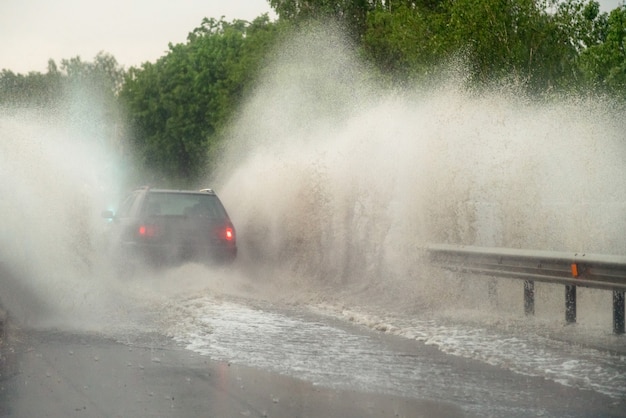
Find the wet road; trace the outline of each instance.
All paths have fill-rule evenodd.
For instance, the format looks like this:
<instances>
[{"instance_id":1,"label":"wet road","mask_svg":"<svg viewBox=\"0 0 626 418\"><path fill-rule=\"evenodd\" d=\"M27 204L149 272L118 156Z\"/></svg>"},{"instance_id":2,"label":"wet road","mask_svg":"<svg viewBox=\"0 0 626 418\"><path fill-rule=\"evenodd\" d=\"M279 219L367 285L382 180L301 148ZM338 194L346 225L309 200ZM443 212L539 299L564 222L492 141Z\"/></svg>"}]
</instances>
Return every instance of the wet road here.
<instances>
[{"instance_id":1,"label":"wet road","mask_svg":"<svg viewBox=\"0 0 626 418\"><path fill-rule=\"evenodd\" d=\"M459 407L445 403L381 394L324 388L305 381L226 362L214 361L174 345L158 336L144 336L145 342L122 343L102 337L45 332L30 332L21 335L22 341L14 346L17 351L10 356L12 362L2 383L2 416L15 417L283 417L457 417L464 416Z\"/></svg>"},{"instance_id":2,"label":"wet road","mask_svg":"<svg viewBox=\"0 0 626 418\"><path fill-rule=\"evenodd\" d=\"M278 307L256 301L253 307L243 301L215 300L209 297L187 299L186 304L193 307L193 320L182 327L185 331L174 337L189 349L213 358L254 366L313 382L317 385L342 390L358 390L449 403L459 406L467 416L518 417L536 416L555 417L626 416L626 409L621 392L608 396L597 391L575 388L576 380L594 380L593 375L587 371L592 366L616 383L625 377L622 357L616 356L610 363L606 354L563 343L550 347L522 336L513 337L493 332L481 335L482 330L466 329L457 325L453 330L441 324L423 324L420 332L433 332L440 339L451 333L466 350L477 352L476 359L461 355L458 349L452 354L446 354L434 338L420 340L392 334L389 324L382 332L348 321L300 306ZM518 370L531 355L537 356L527 370ZM535 367L554 368L543 375L535 374ZM515 356L520 357L519 365L505 364L499 358L507 359L512 364ZM568 348L577 355L571 357Z\"/></svg>"},{"instance_id":3,"label":"wet road","mask_svg":"<svg viewBox=\"0 0 626 418\"><path fill-rule=\"evenodd\" d=\"M528 376L483 362L444 353L434 345L376 331L299 307L276 307L237 300L216 300L206 296L177 302L178 322L166 332L134 333L125 332L117 335L20 330L13 336L2 383L2 414L13 417L231 417L248 416L271 417L422 417L490 416L495 417L621 417L626 415L623 402L594 391L577 389L535 376Z\"/></svg>"}]
</instances>

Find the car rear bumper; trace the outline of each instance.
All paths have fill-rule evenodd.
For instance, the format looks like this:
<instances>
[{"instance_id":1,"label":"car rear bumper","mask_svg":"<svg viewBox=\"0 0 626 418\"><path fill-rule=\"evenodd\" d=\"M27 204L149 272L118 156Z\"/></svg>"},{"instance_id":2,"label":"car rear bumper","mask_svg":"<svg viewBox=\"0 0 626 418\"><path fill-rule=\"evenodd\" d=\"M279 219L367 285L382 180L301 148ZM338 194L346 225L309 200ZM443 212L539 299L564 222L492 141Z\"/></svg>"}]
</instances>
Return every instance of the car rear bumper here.
<instances>
[{"instance_id":1,"label":"car rear bumper","mask_svg":"<svg viewBox=\"0 0 626 418\"><path fill-rule=\"evenodd\" d=\"M188 245L179 246L129 243L124 246L124 251L126 257L151 266L165 266L178 264L186 262L196 262L208 264L227 264L231 263L236 259L237 253L237 247L229 245L194 246Z\"/></svg>"}]
</instances>

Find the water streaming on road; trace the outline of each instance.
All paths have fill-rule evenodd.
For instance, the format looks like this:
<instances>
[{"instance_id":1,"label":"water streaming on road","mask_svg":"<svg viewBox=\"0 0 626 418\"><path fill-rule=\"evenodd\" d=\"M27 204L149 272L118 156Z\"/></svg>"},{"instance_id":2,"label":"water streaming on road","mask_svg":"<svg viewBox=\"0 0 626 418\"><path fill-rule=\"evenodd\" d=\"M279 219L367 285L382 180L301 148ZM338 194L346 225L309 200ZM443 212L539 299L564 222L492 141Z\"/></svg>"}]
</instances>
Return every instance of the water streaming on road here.
<instances>
[{"instance_id":1,"label":"water streaming on road","mask_svg":"<svg viewBox=\"0 0 626 418\"><path fill-rule=\"evenodd\" d=\"M407 317L387 318L383 320L362 312L333 309L329 306L303 307L284 307L256 302L251 305L244 300L216 299L209 295L189 298L183 301L186 314L172 330L174 338L188 349L216 360L257 367L306 380L325 387L376 392L456 403L467 412L477 416L588 416L590 410L575 411L566 400L560 407L547 402L538 385L548 386L548 399L552 390L545 381L608 395L617 406L626 398L626 355L610 356L605 352L531 334L507 333L499 329ZM486 367L470 363L462 366L437 351L495 366L500 369L539 379L523 384L501 383L507 379L505 371L494 376ZM380 338L380 328L404 341ZM349 322L364 326L360 331ZM368 333L363 329L378 329Z\"/></svg>"}]
</instances>

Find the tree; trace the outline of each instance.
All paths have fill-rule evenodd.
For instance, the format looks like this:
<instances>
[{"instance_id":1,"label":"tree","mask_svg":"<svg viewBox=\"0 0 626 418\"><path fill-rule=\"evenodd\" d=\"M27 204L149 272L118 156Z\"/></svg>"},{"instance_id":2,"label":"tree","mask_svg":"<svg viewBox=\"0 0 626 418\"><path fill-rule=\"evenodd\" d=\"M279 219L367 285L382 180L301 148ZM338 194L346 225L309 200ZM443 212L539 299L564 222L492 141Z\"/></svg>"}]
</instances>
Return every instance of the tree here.
<instances>
[{"instance_id":1,"label":"tree","mask_svg":"<svg viewBox=\"0 0 626 418\"><path fill-rule=\"evenodd\" d=\"M466 51L474 79L481 83L489 83L504 77L512 76L527 80L532 74L533 59L537 49L541 47L544 34L542 26L542 11L533 0L460 0L448 2L450 35L453 45Z\"/></svg>"},{"instance_id":2,"label":"tree","mask_svg":"<svg viewBox=\"0 0 626 418\"><path fill-rule=\"evenodd\" d=\"M20 74L16 74L9 70L4 69L0 74L0 105L7 107L27 107L46 108L58 106L62 97L63 81L58 73L54 73L42 74L38 72L32 72L26 75Z\"/></svg>"},{"instance_id":3,"label":"tree","mask_svg":"<svg viewBox=\"0 0 626 418\"><path fill-rule=\"evenodd\" d=\"M210 160L209 153L217 149L221 132L241 100L245 90L253 81L262 57L260 46L268 47L277 32L265 15L251 23L240 20L229 22L205 18L200 26L192 30L185 44L169 45L169 52L154 64L146 63L140 68L130 69L120 96L126 108L132 129L131 142L138 161L145 170L153 172L159 182L192 183L202 177Z\"/></svg>"},{"instance_id":4,"label":"tree","mask_svg":"<svg viewBox=\"0 0 626 418\"><path fill-rule=\"evenodd\" d=\"M334 20L340 23L355 40L359 41L365 30L367 16L368 12L373 11L381 1L379 0L269 0L270 5L274 8L280 19L298 23L305 22L311 20L326 21L330 19Z\"/></svg>"},{"instance_id":5,"label":"tree","mask_svg":"<svg viewBox=\"0 0 626 418\"><path fill-rule=\"evenodd\" d=\"M403 2L397 1L384 4L368 14L366 27L362 41L362 47L367 57L375 62L382 72L400 80L426 74L449 53L444 26L446 19L441 9L435 5L421 6L417 5L413 2Z\"/></svg>"},{"instance_id":6,"label":"tree","mask_svg":"<svg viewBox=\"0 0 626 418\"><path fill-rule=\"evenodd\" d=\"M599 13L599 4L593 1L569 0L564 2L528 0L451 0L424 2L401 1L382 2L376 10L369 13L362 46L368 57L372 58L385 73L391 73L398 79L413 78L429 74L442 62L456 56L462 57L469 70L469 79L473 85L486 85L504 79L514 79L527 86L530 91L541 93L555 89L572 89L579 81L580 75L577 60L582 50L598 42L602 35L605 15Z\"/></svg>"},{"instance_id":7,"label":"tree","mask_svg":"<svg viewBox=\"0 0 626 418\"><path fill-rule=\"evenodd\" d=\"M600 41L582 51L580 57L580 67L587 85L593 88L597 88L624 98L626 97L626 6L622 5L612 11L608 17Z\"/></svg>"},{"instance_id":8,"label":"tree","mask_svg":"<svg viewBox=\"0 0 626 418\"><path fill-rule=\"evenodd\" d=\"M14 106L24 106L46 108L64 108L68 101L78 94L88 94L106 102L106 107L113 107L124 77L124 69L118 65L116 60L112 55L101 52L95 58L93 62L85 62L79 57L61 60L60 70L54 60L48 60L47 73L31 72L25 75L14 73L8 70L3 70L0 74L0 104Z\"/></svg>"},{"instance_id":9,"label":"tree","mask_svg":"<svg viewBox=\"0 0 626 418\"><path fill-rule=\"evenodd\" d=\"M94 91L106 92L114 95L118 94L121 88L125 73L124 69L118 65L117 60L111 55L105 52L101 52L96 55L93 62L85 62L78 56L68 59L61 60L61 70L65 73L70 84ZM52 69L53 73L57 72L55 62L51 61L48 68Z\"/></svg>"}]
</instances>

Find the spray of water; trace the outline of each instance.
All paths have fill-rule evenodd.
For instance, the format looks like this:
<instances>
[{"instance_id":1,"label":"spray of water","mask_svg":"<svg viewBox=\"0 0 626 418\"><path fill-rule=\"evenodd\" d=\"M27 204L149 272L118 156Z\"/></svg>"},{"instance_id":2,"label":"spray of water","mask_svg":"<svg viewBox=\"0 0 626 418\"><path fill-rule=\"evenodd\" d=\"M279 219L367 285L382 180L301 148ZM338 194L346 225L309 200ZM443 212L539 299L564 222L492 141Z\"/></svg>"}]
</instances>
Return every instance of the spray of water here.
<instances>
[{"instance_id":1,"label":"spray of water","mask_svg":"<svg viewBox=\"0 0 626 418\"><path fill-rule=\"evenodd\" d=\"M19 322L36 323L55 317L70 318L78 321L89 316L98 317L103 293L102 281L97 280L95 272L100 268L99 252L100 238L104 225L99 213L111 204L119 183L118 169L112 157L109 129L102 129L102 111L86 96L77 95L71 99L67 112L37 109L2 109L0 116L0 228L0 255L1 303Z\"/></svg>"},{"instance_id":2,"label":"spray of water","mask_svg":"<svg viewBox=\"0 0 626 418\"><path fill-rule=\"evenodd\" d=\"M437 284L442 278L430 276L420 256L420 248L431 243L442 243L617 254L626 254L626 162L625 121L609 100L577 97L536 103L514 86L499 86L479 94L465 89L462 66L451 66L439 80L401 92L385 90L336 32L313 29L291 40L280 52L234 128L217 186L238 227L241 259L258 275L263 267L271 266L265 280L277 280L293 288L312 282L336 289L371 290L376 296L393 293L392 302L420 298L439 304L445 292Z\"/></svg>"},{"instance_id":3,"label":"spray of water","mask_svg":"<svg viewBox=\"0 0 626 418\"><path fill-rule=\"evenodd\" d=\"M626 254L626 175L626 150L624 135L626 122L608 100L574 98L536 104L512 87L500 87L478 94L465 90L462 67L451 66L437 81L401 92L385 89L336 32L312 29L294 38L276 53L276 58L233 127L219 173L211 184L217 189L238 229L241 275L235 281L266 282L293 295L309 285L325 287L324 297L340 292L386 298L396 306L419 305L437 306L456 292L440 275L430 275L419 250L430 242ZM109 128L104 130L97 105L84 98L74 98L68 114L4 110L0 118L0 263L2 304L23 321L62 320L103 322L119 305L118 294L130 292L128 287L111 291L117 284L101 266L99 243L104 222L99 213L117 200L122 179ZM177 274L176 283L204 284L216 275L203 269L185 268L163 275L161 285ZM157 285L153 277L148 286L136 290L137 295ZM234 279L219 275L215 287ZM468 292L477 286L473 283L462 288Z\"/></svg>"}]
</instances>

